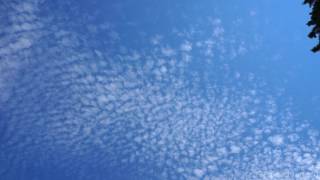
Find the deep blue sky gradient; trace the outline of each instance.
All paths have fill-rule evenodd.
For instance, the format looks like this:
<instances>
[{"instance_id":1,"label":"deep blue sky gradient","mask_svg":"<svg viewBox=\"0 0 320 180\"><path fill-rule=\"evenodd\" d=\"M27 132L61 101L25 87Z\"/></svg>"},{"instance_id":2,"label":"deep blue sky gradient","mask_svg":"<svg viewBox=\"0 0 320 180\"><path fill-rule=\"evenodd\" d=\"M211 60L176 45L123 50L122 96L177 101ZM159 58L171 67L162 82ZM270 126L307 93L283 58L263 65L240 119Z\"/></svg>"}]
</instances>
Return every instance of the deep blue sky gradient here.
<instances>
[{"instance_id":1,"label":"deep blue sky gradient","mask_svg":"<svg viewBox=\"0 0 320 180\"><path fill-rule=\"evenodd\" d=\"M145 0L101 1L57 1L35 0L19 1L5 0L0 3L0 180L42 180L169 179L320 179L319 141L320 89L320 56L309 51L317 42L306 38L310 28L306 26L310 9L299 1L255 0L241 0L223 1L213 0L193 1Z\"/></svg>"}]
</instances>

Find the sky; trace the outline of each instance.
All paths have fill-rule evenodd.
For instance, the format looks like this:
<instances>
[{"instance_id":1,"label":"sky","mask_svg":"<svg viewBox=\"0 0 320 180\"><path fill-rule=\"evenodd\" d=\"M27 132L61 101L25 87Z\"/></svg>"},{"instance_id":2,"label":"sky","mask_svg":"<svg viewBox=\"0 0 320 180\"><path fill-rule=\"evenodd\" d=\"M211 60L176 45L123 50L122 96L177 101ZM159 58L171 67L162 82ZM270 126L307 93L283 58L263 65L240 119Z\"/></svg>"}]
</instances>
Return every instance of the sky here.
<instances>
[{"instance_id":1,"label":"sky","mask_svg":"<svg viewBox=\"0 0 320 180\"><path fill-rule=\"evenodd\" d=\"M93 1L2 0L0 4L0 177L5 180L65 180L189 179L267 179L320 179L319 139L320 87L318 82L320 63L319 55L309 51L317 42L306 37L311 28L306 26L310 9L299 1L253 0L236 0L228 1L208 0L198 1L186 0L168 1L143 0Z\"/></svg>"}]
</instances>

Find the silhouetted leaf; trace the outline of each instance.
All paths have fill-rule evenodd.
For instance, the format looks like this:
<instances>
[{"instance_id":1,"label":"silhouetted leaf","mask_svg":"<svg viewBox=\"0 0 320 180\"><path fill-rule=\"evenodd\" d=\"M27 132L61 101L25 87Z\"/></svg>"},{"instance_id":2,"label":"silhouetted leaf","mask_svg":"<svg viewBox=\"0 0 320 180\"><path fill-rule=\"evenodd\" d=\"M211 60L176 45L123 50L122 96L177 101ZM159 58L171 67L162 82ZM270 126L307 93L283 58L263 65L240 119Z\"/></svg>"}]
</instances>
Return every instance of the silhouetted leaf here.
<instances>
[{"instance_id":1,"label":"silhouetted leaf","mask_svg":"<svg viewBox=\"0 0 320 180\"><path fill-rule=\"evenodd\" d=\"M309 38L316 38L318 37L320 41L320 1L320 0L304 0L304 3L302 4L308 4L312 9L310 15L311 16L309 21L308 21L307 25L312 27L312 29L310 33L308 35ZM313 52L317 52L320 51L320 42L319 40L318 43L312 50Z\"/></svg>"}]
</instances>

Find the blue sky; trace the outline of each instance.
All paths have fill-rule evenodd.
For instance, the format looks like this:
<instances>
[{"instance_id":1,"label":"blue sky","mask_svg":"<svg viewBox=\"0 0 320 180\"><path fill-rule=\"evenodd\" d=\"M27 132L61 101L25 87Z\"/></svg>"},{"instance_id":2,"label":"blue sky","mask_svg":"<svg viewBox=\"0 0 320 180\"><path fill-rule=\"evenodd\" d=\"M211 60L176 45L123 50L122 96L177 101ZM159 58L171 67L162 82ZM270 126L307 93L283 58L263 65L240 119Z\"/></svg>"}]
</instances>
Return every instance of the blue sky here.
<instances>
[{"instance_id":1,"label":"blue sky","mask_svg":"<svg viewBox=\"0 0 320 180\"><path fill-rule=\"evenodd\" d=\"M5 180L32 179L88 179L92 180L109 179L318 179L320 166L319 155L319 137L320 87L318 82L320 62L319 55L309 51L317 42L306 38L310 28L305 25L308 19L309 8L298 1L289 2L272 0L264 1L229 1L205 0L200 2L190 1L132 1L62 1L28 0L24 2L5 0L0 5L0 174Z\"/></svg>"}]
</instances>

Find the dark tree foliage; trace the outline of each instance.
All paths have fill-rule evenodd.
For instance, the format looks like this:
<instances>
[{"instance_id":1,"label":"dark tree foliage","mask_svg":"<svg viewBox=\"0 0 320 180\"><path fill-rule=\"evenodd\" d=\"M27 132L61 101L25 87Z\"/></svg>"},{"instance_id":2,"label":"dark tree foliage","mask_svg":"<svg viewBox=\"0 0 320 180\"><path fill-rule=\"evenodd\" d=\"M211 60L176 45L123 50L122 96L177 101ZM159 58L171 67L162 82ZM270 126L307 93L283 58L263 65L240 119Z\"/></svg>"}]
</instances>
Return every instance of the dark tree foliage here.
<instances>
[{"instance_id":1,"label":"dark tree foliage","mask_svg":"<svg viewBox=\"0 0 320 180\"><path fill-rule=\"evenodd\" d=\"M318 44L312 49L313 52L317 52L320 51L320 0L304 0L304 4L308 4L312 9L310 15L311 16L309 21L307 24L307 25L312 27L312 29L310 33L308 35L309 38L318 38L319 40Z\"/></svg>"}]
</instances>

